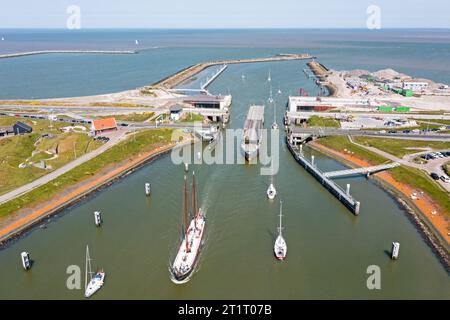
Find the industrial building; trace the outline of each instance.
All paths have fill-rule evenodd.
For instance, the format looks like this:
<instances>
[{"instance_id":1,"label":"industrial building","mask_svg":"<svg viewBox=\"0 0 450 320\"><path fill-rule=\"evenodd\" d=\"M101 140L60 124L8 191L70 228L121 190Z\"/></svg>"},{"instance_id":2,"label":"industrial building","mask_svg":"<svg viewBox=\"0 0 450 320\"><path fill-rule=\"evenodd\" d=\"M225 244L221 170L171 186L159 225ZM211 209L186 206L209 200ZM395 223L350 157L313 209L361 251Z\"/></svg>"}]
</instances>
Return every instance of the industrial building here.
<instances>
[{"instance_id":1,"label":"industrial building","mask_svg":"<svg viewBox=\"0 0 450 320\"><path fill-rule=\"evenodd\" d=\"M223 110L231 105L232 99L231 95L227 95L223 96L219 95L218 96L214 95L197 95L193 96L187 96L184 100L183 98L183 103L189 104L195 108L212 109L218 109Z\"/></svg>"},{"instance_id":2,"label":"industrial building","mask_svg":"<svg viewBox=\"0 0 450 320\"><path fill-rule=\"evenodd\" d=\"M288 112L297 112L320 111L326 111L338 108L347 106L352 107L367 107L371 105L368 99L350 99L327 97L316 97L294 96L289 97L288 108Z\"/></svg>"},{"instance_id":3,"label":"industrial building","mask_svg":"<svg viewBox=\"0 0 450 320\"><path fill-rule=\"evenodd\" d=\"M411 90L414 92L419 92L424 90L428 88L428 84L427 82L413 81L404 81L402 84L402 89L405 90Z\"/></svg>"}]
</instances>

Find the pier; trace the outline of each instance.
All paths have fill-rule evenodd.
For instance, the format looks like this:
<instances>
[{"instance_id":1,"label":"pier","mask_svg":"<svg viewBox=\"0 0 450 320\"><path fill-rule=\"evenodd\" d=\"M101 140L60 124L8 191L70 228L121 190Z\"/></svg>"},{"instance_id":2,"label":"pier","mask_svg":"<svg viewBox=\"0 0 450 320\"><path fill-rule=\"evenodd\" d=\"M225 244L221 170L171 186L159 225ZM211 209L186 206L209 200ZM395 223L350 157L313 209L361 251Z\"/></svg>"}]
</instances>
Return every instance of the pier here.
<instances>
[{"instance_id":1,"label":"pier","mask_svg":"<svg viewBox=\"0 0 450 320\"><path fill-rule=\"evenodd\" d=\"M178 72L177 73L149 86L150 88L154 88L171 89L175 87L185 81L191 77L212 66L221 65L237 64L248 63L257 63L268 62L283 61L300 60L313 59L314 56L307 54L281 54L272 57L260 58L241 59L227 60L223 60L206 62L197 64L184 69Z\"/></svg>"},{"instance_id":2,"label":"pier","mask_svg":"<svg viewBox=\"0 0 450 320\"><path fill-rule=\"evenodd\" d=\"M296 161L305 168L305 170L311 174L315 178L332 194L352 212L356 215L358 215L360 211L360 202L355 200L350 194L350 185L347 185L347 190L344 190L338 185L328 177L322 171L318 169L314 163L314 155L310 163L303 155L302 150L296 151L294 147L287 141L288 148L293 155Z\"/></svg>"},{"instance_id":3,"label":"pier","mask_svg":"<svg viewBox=\"0 0 450 320\"><path fill-rule=\"evenodd\" d=\"M1 54L0 59L13 58L21 57L25 56L45 54L136 54L138 51L124 50L119 51L117 50L43 50L41 51L35 51L25 52L6 54Z\"/></svg>"},{"instance_id":4,"label":"pier","mask_svg":"<svg viewBox=\"0 0 450 320\"><path fill-rule=\"evenodd\" d=\"M227 69L228 65L223 65L223 67L216 72L212 77L207 79L206 83L201 86L201 88L202 90L206 90L209 85L215 80Z\"/></svg>"},{"instance_id":5,"label":"pier","mask_svg":"<svg viewBox=\"0 0 450 320\"><path fill-rule=\"evenodd\" d=\"M342 170L329 172L325 172L324 175L325 177L330 178L340 177L361 174L370 175L370 174L386 170L400 166L400 163L394 162L392 163L375 166L352 169Z\"/></svg>"}]
</instances>

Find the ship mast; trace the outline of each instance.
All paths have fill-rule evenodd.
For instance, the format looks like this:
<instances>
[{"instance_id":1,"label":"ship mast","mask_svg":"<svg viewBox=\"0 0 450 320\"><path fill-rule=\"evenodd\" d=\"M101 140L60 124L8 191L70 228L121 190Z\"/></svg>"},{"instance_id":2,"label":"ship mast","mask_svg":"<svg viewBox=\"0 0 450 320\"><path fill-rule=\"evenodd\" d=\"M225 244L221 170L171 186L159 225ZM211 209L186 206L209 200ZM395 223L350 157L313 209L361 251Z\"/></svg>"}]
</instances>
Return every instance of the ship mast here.
<instances>
[{"instance_id":1,"label":"ship mast","mask_svg":"<svg viewBox=\"0 0 450 320\"><path fill-rule=\"evenodd\" d=\"M185 234L186 252L189 252L188 232L189 227L188 222L188 208L187 189L187 179L185 175L184 180L184 210Z\"/></svg>"},{"instance_id":2,"label":"ship mast","mask_svg":"<svg viewBox=\"0 0 450 320\"><path fill-rule=\"evenodd\" d=\"M278 232L279 230L279 235L282 236L282 201L280 201L280 212L279 216L280 218Z\"/></svg>"},{"instance_id":3,"label":"ship mast","mask_svg":"<svg viewBox=\"0 0 450 320\"><path fill-rule=\"evenodd\" d=\"M196 197L195 180L195 172L193 172L193 180L192 184L193 194L193 202L194 220L194 224L196 230L197 228L196 222L197 220L197 214L196 201Z\"/></svg>"}]
</instances>

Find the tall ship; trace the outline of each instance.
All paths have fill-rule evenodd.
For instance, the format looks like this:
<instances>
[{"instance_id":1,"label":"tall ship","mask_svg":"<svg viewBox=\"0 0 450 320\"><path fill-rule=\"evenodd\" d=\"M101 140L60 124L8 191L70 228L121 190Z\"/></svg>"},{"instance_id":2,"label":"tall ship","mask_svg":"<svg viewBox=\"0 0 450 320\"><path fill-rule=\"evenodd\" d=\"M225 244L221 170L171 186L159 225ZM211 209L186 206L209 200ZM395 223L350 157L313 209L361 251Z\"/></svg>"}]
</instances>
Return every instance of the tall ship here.
<instances>
[{"instance_id":1,"label":"tall ship","mask_svg":"<svg viewBox=\"0 0 450 320\"><path fill-rule=\"evenodd\" d=\"M261 144L263 128L264 124L264 106L250 106L248 114L244 124L243 138L241 144L241 148L246 160L249 161L258 157L259 149Z\"/></svg>"},{"instance_id":2,"label":"tall ship","mask_svg":"<svg viewBox=\"0 0 450 320\"><path fill-rule=\"evenodd\" d=\"M177 254L171 268L171 280L178 285L189 281L190 277L196 266L203 243L203 239L206 222L204 212L200 207L197 211L197 204L195 182L195 174L193 173L192 187L193 215L191 218L188 211L188 202L187 179L185 175L184 180L184 224L183 237Z\"/></svg>"}]
</instances>

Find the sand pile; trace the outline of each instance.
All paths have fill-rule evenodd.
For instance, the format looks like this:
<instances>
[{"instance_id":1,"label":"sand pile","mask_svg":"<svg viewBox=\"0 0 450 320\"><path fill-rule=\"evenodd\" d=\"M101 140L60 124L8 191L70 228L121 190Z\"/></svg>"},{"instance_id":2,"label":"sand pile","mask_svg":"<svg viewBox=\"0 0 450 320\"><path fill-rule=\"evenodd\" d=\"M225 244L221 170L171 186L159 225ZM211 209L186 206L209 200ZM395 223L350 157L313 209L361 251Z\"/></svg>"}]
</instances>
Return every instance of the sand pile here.
<instances>
[{"instance_id":1,"label":"sand pile","mask_svg":"<svg viewBox=\"0 0 450 320\"><path fill-rule=\"evenodd\" d=\"M372 73L372 75L381 79L387 79L391 80L395 78L407 78L408 76L404 74L398 72L392 69L388 68L388 69L379 70L379 71Z\"/></svg>"}]
</instances>

